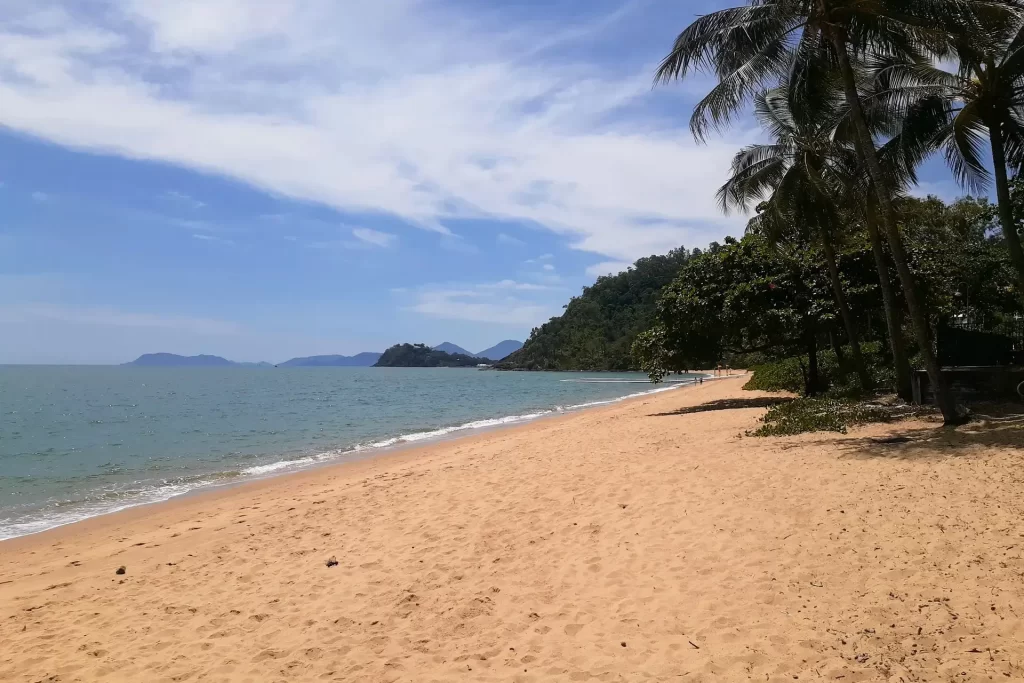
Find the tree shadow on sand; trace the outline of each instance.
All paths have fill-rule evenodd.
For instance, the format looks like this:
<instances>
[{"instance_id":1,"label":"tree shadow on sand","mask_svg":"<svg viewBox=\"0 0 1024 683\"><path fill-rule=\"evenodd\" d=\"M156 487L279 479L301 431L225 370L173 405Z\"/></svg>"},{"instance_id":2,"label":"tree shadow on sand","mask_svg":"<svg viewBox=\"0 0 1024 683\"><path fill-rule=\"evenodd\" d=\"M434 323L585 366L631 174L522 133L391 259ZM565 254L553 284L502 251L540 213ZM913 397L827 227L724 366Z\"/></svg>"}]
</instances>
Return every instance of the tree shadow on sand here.
<instances>
[{"instance_id":1,"label":"tree shadow on sand","mask_svg":"<svg viewBox=\"0 0 1024 683\"><path fill-rule=\"evenodd\" d=\"M812 442L817 445L841 449L846 457L863 458L912 459L926 460L979 455L985 448L1009 449L1024 457L1024 414L1001 416L984 416L964 426L953 428L917 424L901 426L897 423L884 435L865 437L823 439Z\"/></svg>"},{"instance_id":2,"label":"tree shadow on sand","mask_svg":"<svg viewBox=\"0 0 1024 683\"><path fill-rule=\"evenodd\" d=\"M722 399L708 402L694 406L688 406L671 412L655 413L650 416L676 416L717 411L756 408L768 408L793 401L792 397L778 396L780 397L762 397L735 399Z\"/></svg>"}]
</instances>

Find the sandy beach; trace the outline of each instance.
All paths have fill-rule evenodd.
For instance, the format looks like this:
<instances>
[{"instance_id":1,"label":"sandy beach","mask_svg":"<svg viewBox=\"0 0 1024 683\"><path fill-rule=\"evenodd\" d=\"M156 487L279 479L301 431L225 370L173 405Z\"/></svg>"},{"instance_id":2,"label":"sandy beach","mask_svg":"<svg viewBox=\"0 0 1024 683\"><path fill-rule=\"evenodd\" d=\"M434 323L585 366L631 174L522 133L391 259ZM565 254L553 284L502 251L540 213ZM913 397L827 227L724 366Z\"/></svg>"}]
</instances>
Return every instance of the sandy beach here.
<instances>
[{"instance_id":1,"label":"sandy beach","mask_svg":"<svg viewBox=\"0 0 1024 683\"><path fill-rule=\"evenodd\" d=\"M0 676L2 681L675 681L1024 681L1024 440L1019 426L983 422L952 433L924 421L866 427L847 435L817 434L775 439L744 438L773 397L740 390L740 378L645 397L565 416L111 515L0 544Z\"/></svg>"}]
</instances>

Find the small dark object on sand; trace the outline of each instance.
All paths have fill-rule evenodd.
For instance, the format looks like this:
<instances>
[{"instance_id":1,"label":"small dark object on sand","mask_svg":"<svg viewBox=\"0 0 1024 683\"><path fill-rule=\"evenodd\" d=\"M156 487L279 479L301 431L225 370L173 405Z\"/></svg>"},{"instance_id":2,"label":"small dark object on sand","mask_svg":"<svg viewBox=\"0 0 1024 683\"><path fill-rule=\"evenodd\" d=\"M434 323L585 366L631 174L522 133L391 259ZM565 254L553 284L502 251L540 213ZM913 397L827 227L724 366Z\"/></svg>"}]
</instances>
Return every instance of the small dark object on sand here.
<instances>
[{"instance_id":1,"label":"small dark object on sand","mask_svg":"<svg viewBox=\"0 0 1024 683\"><path fill-rule=\"evenodd\" d=\"M331 556L326 562L326 566L329 568L335 566L339 564L335 557L336 556Z\"/></svg>"},{"instance_id":2,"label":"small dark object on sand","mask_svg":"<svg viewBox=\"0 0 1024 683\"><path fill-rule=\"evenodd\" d=\"M620 646L625 648L627 645L625 641L623 641L619 644L622 645Z\"/></svg>"},{"instance_id":3,"label":"small dark object on sand","mask_svg":"<svg viewBox=\"0 0 1024 683\"><path fill-rule=\"evenodd\" d=\"M126 568L125 566L121 566L116 570L115 574L118 575L122 575L126 574Z\"/></svg>"}]
</instances>

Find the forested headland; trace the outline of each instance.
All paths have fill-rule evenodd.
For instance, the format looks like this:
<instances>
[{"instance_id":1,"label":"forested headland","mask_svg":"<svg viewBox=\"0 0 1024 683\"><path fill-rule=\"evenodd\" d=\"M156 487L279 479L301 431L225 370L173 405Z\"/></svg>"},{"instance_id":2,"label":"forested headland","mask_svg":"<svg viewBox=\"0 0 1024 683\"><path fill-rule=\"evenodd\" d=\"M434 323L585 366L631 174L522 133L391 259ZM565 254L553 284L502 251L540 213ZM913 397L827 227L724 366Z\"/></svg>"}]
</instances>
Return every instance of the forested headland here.
<instances>
[{"instance_id":1,"label":"forested headland","mask_svg":"<svg viewBox=\"0 0 1024 683\"><path fill-rule=\"evenodd\" d=\"M947 425L966 419L940 368L972 354L992 364L1019 363L1024 339L1024 256L1020 236L1024 189L1017 177L1024 165L1024 17L1018 0L941 0L874 3L844 0L816 3L751 0L748 4L703 15L682 31L654 76L659 87L698 75L712 78L712 87L691 113L691 131L699 142L752 114L767 141L739 149L717 197L723 212L745 212L751 217L744 236L705 249L640 260L630 271L597 282L569 303L564 314L535 329L525 347L502 365L509 368L617 370L642 367L656 382L669 372L724 362L760 366L752 386L793 389L834 400L893 392L909 402L913 369L925 370L938 409ZM931 157L942 158L966 195L959 200L925 197L918 175Z\"/></svg>"}]
</instances>

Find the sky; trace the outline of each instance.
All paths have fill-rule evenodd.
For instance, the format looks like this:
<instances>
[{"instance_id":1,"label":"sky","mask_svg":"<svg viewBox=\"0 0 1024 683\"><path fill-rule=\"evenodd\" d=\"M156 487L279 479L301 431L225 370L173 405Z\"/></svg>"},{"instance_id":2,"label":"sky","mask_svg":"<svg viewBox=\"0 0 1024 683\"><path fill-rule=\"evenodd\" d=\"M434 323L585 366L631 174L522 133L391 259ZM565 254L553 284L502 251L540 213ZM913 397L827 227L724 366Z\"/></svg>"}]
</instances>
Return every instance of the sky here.
<instances>
[{"instance_id":1,"label":"sky","mask_svg":"<svg viewBox=\"0 0 1024 683\"><path fill-rule=\"evenodd\" d=\"M0 9L0 363L121 363L147 352L210 353L241 361L282 361L294 356L382 350L393 343L451 341L475 352L508 338L523 340L599 275L619 272L637 258L741 234L746 218L721 215L713 199L735 151L759 137L750 120L698 145L687 128L691 107L710 85L703 77L652 89L652 73L678 32L699 14L726 4L671 0L374 0L5 0ZM925 173L922 192L957 194L942 168Z\"/></svg>"}]
</instances>

